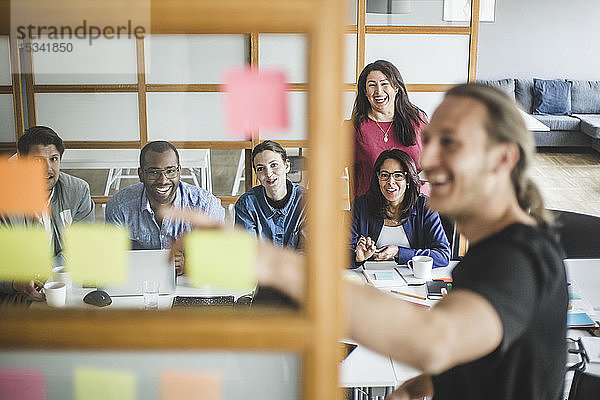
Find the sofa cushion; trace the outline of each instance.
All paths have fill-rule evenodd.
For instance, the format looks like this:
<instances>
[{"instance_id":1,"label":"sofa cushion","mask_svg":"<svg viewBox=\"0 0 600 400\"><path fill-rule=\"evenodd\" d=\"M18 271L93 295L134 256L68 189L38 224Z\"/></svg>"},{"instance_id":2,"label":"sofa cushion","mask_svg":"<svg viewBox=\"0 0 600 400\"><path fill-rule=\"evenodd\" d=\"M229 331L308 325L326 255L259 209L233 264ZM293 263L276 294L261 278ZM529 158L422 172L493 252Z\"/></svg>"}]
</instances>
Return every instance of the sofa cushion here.
<instances>
[{"instance_id":1,"label":"sofa cushion","mask_svg":"<svg viewBox=\"0 0 600 400\"><path fill-rule=\"evenodd\" d=\"M515 98L527 113L532 113L533 109L533 79L515 79Z\"/></svg>"},{"instance_id":2,"label":"sofa cushion","mask_svg":"<svg viewBox=\"0 0 600 400\"><path fill-rule=\"evenodd\" d=\"M534 109L533 114L566 115L571 115L571 82L563 80L549 80L535 79L534 77Z\"/></svg>"},{"instance_id":3,"label":"sofa cushion","mask_svg":"<svg viewBox=\"0 0 600 400\"><path fill-rule=\"evenodd\" d=\"M580 119L570 116L563 115L559 116L551 115L534 115L534 117L552 130L573 131L578 131L580 128Z\"/></svg>"},{"instance_id":4,"label":"sofa cushion","mask_svg":"<svg viewBox=\"0 0 600 400\"><path fill-rule=\"evenodd\" d=\"M600 138L600 114L576 114L575 116L581 120L581 131L594 138Z\"/></svg>"},{"instance_id":5,"label":"sofa cushion","mask_svg":"<svg viewBox=\"0 0 600 400\"><path fill-rule=\"evenodd\" d=\"M600 113L600 81L572 80L572 87L571 97L572 105L572 113Z\"/></svg>"},{"instance_id":6,"label":"sofa cushion","mask_svg":"<svg viewBox=\"0 0 600 400\"><path fill-rule=\"evenodd\" d=\"M511 78L506 79L496 80L482 80L478 81L479 83L497 88L505 92L511 99L515 100L515 80Z\"/></svg>"}]
</instances>

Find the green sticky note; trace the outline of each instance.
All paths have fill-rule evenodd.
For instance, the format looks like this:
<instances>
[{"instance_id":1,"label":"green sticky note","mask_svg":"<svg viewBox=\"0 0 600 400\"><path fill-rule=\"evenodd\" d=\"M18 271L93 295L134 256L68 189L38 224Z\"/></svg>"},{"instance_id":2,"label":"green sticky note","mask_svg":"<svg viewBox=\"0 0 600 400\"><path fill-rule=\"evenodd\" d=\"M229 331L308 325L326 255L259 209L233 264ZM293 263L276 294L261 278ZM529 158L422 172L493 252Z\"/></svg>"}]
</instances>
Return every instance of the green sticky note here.
<instances>
[{"instance_id":1,"label":"green sticky note","mask_svg":"<svg viewBox=\"0 0 600 400\"><path fill-rule=\"evenodd\" d=\"M73 380L74 400L136 400L136 378L132 372L120 370L93 368L89 367L76 367L74 370Z\"/></svg>"},{"instance_id":2,"label":"green sticky note","mask_svg":"<svg viewBox=\"0 0 600 400\"><path fill-rule=\"evenodd\" d=\"M378 272L375 272L374 275L376 280L394 280L394 277L393 272L389 271L382 271Z\"/></svg>"},{"instance_id":3,"label":"green sticky note","mask_svg":"<svg viewBox=\"0 0 600 400\"><path fill-rule=\"evenodd\" d=\"M72 225L66 229L64 237L64 244L65 264L72 274L73 282L94 282L99 286L126 283L128 276L128 271L127 267L128 259L127 251L130 247L128 229L112 225L79 223Z\"/></svg>"},{"instance_id":4,"label":"green sticky note","mask_svg":"<svg viewBox=\"0 0 600 400\"><path fill-rule=\"evenodd\" d=\"M44 228L40 226L31 227L19 226L0 228L0 279L9 281L16 280L20 281L41 280L45 280L50 277L53 263L53 257L50 248L49 239Z\"/></svg>"},{"instance_id":5,"label":"green sticky note","mask_svg":"<svg viewBox=\"0 0 600 400\"><path fill-rule=\"evenodd\" d=\"M185 239L185 270L192 285L198 287L206 285L222 288L240 290L250 290L256 286L255 268L256 250L256 240L245 232L237 231L223 231L206 230L202 231L194 231L188 234Z\"/></svg>"}]
</instances>

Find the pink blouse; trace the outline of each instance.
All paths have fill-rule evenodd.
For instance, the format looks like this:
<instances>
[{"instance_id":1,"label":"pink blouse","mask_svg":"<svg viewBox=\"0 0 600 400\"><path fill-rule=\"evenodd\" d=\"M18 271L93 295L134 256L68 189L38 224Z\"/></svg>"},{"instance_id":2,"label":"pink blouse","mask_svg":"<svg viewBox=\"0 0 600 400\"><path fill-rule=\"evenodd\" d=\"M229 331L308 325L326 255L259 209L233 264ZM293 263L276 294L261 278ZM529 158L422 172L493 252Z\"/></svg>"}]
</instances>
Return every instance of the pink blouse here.
<instances>
[{"instance_id":1,"label":"pink blouse","mask_svg":"<svg viewBox=\"0 0 600 400\"><path fill-rule=\"evenodd\" d=\"M422 150L422 138L421 133L426 123L421 122L415 126L416 136L416 144L409 146L405 146L398 142L395 134L390 126L393 122L379 122L383 132L374 121L369 118L361 124L362 138L358 131L355 131L354 166L354 196L357 197L366 193L369 187L374 163L383 150L398 149L408 153L415 162L418 171L420 171L420 165L419 160ZM384 132L390 128L388 135L388 141L384 142Z\"/></svg>"}]
</instances>

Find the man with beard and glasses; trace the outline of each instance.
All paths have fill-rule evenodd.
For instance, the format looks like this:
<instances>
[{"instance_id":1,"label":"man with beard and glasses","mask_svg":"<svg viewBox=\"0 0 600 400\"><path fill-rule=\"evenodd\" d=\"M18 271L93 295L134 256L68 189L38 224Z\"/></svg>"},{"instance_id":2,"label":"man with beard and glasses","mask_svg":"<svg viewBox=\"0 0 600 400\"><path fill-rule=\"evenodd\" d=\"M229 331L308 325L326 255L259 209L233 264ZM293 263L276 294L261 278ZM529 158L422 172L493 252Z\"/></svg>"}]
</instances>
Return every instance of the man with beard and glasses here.
<instances>
[{"instance_id":1,"label":"man with beard and glasses","mask_svg":"<svg viewBox=\"0 0 600 400\"><path fill-rule=\"evenodd\" d=\"M94 222L94 204L91 198L89 184L83 180L60 171L61 162L65 147L63 141L51 128L44 126L33 126L26 130L24 134L19 138L17 146L18 158L32 158L45 165L47 173L46 181L50 211L37 217L11 216L0 216L0 225L11 226L35 226L42 225L46 230L55 259L55 265L64 265L62 235L65 228L76 222ZM25 300L44 301L44 295L39 291L41 282L21 282L1 281L0 286L0 298L10 298L14 303L24 296Z\"/></svg>"},{"instance_id":2,"label":"man with beard and glasses","mask_svg":"<svg viewBox=\"0 0 600 400\"><path fill-rule=\"evenodd\" d=\"M117 225L129 227L133 249L161 249L170 248L172 242L186 232L191 230L190 224L184 221L172 220L162 214L163 206L200 210L218 220L222 222L224 218L224 210L219 200L209 192L196 186L180 181L181 169L178 151L171 143L164 141L149 142L140 152L140 165L138 169L139 183L127 187L114 194L107 204L105 214L105 222ZM175 263L177 274L182 275L184 263L183 254L179 253L175 258Z\"/></svg>"}]
</instances>

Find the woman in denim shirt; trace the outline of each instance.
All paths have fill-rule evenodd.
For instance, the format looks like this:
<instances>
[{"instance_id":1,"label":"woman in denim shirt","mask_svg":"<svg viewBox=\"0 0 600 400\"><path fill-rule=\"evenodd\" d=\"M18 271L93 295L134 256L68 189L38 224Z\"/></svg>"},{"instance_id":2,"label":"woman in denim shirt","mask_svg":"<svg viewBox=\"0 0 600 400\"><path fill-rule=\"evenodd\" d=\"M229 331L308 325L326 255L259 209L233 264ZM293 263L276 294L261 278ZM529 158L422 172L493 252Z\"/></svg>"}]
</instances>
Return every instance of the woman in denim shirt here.
<instances>
[{"instance_id":1,"label":"woman in denim shirt","mask_svg":"<svg viewBox=\"0 0 600 400\"><path fill-rule=\"evenodd\" d=\"M240 226L256 233L257 237L267 239L278 245L299 249L303 247L305 239L305 226L306 212L305 205L303 200L305 189L287 179L287 174L290 170L290 162L286 152L279 143L267 140L256 146L252 152L252 164L260 184L242 195L235 204L235 223Z\"/></svg>"},{"instance_id":2,"label":"woman in denim shirt","mask_svg":"<svg viewBox=\"0 0 600 400\"><path fill-rule=\"evenodd\" d=\"M450 247L438 214L426 208L426 196L420 193L420 182L413 159L406 153L397 149L382 151L375 163L368 192L356 199L353 205L353 216L351 238L352 267L358 267L368 260L382 260L395 259L399 264L404 264L415 255L427 255L433 258L434 267L446 266L449 262Z\"/></svg>"}]
</instances>

